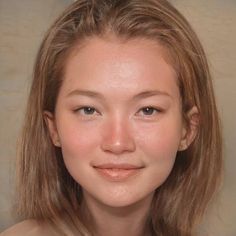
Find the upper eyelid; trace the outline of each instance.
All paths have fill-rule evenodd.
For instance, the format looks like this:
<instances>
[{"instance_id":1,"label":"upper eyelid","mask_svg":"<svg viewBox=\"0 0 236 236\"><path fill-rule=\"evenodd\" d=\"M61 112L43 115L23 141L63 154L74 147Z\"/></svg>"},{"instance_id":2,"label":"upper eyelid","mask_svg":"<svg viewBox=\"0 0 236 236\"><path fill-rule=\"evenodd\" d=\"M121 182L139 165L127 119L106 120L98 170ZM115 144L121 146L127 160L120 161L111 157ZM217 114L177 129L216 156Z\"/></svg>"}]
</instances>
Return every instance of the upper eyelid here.
<instances>
[{"instance_id":1,"label":"upper eyelid","mask_svg":"<svg viewBox=\"0 0 236 236\"><path fill-rule=\"evenodd\" d=\"M79 107L73 110L76 112L82 110L86 108L91 108L95 110L95 112L99 113L97 109L95 107L89 106L83 106Z\"/></svg>"},{"instance_id":2,"label":"upper eyelid","mask_svg":"<svg viewBox=\"0 0 236 236\"><path fill-rule=\"evenodd\" d=\"M161 110L159 111L164 110L162 108L150 105L146 105L148 106L143 106L138 109L139 110L141 110L147 108L151 108L157 110ZM79 106L73 110L77 110L85 108L91 108L96 110L98 109L94 106L86 105L83 105Z\"/></svg>"},{"instance_id":3,"label":"upper eyelid","mask_svg":"<svg viewBox=\"0 0 236 236\"><path fill-rule=\"evenodd\" d=\"M157 108L149 106L145 106L147 107L140 108L137 112L138 113L146 108L150 108L159 113L163 111L162 109Z\"/></svg>"},{"instance_id":4,"label":"upper eyelid","mask_svg":"<svg viewBox=\"0 0 236 236\"><path fill-rule=\"evenodd\" d=\"M151 106L144 106L142 107L141 107L138 111L142 110L146 108L149 108L153 109L157 111L161 111L165 110L159 107Z\"/></svg>"},{"instance_id":5,"label":"upper eyelid","mask_svg":"<svg viewBox=\"0 0 236 236\"><path fill-rule=\"evenodd\" d=\"M150 108L153 109L158 112L162 112L165 110L159 107L152 106L150 105L151 106L146 105L148 106L143 106L136 111L135 114L140 112L141 111L146 108ZM95 106L83 105L84 106L80 106L77 108L73 109L74 112L79 111L86 108L91 108L95 110L95 112L101 114L101 113Z\"/></svg>"}]
</instances>

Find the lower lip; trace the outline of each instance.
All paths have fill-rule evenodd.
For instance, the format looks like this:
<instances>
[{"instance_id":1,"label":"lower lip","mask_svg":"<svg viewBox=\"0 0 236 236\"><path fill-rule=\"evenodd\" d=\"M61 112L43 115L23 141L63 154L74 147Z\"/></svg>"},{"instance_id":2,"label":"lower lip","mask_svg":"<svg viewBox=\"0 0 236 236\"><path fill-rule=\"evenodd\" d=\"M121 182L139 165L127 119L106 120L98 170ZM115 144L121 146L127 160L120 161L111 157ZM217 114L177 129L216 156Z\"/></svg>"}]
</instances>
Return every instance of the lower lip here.
<instances>
[{"instance_id":1,"label":"lower lip","mask_svg":"<svg viewBox=\"0 0 236 236\"><path fill-rule=\"evenodd\" d=\"M111 169L99 168L95 168L98 172L100 174L107 179L111 181L120 181L125 180L139 173L141 169L142 168L132 169Z\"/></svg>"}]
</instances>

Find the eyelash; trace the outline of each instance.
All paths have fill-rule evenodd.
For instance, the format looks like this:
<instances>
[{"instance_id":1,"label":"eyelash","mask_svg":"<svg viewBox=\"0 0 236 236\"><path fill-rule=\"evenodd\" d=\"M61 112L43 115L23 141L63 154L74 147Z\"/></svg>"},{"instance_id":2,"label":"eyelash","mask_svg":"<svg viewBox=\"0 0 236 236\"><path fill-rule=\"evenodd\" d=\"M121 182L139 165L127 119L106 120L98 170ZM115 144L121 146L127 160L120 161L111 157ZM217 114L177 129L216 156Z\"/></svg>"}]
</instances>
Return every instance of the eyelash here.
<instances>
[{"instance_id":1,"label":"eyelash","mask_svg":"<svg viewBox=\"0 0 236 236\"><path fill-rule=\"evenodd\" d=\"M83 114L80 115L90 116L94 115L94 112L99 113L97 114L101 114L93 107L89 106L85 106L81 107L73 111L77 113L77 112L81 113L79 112L83 111ZM157 113L163 112L162 111L162 110L151 106L147 106L145 107L144 107L138 110L139 111L135 114L138 114L140 112L151 112L151 114L143 114L140 116L152 116L156 114ZM87 114L85 113L88 112Z\"/></svg>"}]
</instances>

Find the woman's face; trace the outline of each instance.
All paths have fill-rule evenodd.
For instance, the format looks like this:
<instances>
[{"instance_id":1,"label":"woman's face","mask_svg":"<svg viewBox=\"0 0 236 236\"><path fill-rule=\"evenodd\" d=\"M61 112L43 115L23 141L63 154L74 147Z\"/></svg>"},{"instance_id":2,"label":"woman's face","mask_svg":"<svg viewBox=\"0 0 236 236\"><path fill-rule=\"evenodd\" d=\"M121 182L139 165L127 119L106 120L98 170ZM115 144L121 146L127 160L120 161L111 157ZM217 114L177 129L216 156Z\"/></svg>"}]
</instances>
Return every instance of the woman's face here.
<instances>
[{"instance_id":1,"label":"woman's face","mask_svg":"<svg viewBox=\"0 0 236 236\"><path fill-rule=\"evenodd\" d=\"M131 40L125 43L121 43L117 40L104 40L95 37L87 41L85 46L72 53L66 64L64 80L58 96L55 114L45 113L52 139L55 145L61 147L65 164L70 174L82 187L84 196L106 205L116 207L127 206L149 198L160 185L166 180L172 169L178 150L184 141L186 134L181 112L181 100L175 72L164 58L164 49L155 42L142 39Z\"/></svg>"}]
</instances>

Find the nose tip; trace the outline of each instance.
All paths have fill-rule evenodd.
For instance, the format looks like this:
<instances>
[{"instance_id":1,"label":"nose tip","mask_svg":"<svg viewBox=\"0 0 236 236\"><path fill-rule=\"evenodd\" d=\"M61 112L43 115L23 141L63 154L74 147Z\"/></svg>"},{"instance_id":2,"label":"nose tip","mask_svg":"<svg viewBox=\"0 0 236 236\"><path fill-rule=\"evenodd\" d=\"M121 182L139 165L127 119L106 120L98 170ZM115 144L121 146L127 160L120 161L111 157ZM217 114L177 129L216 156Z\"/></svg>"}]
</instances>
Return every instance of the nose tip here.
<instances>
[{"instance_id":1,"label":"nose tip","mask_svg":"<svg viewBox=\"0 0 236 236\"><path fill-rule=\"evenodd\" d=\"M133 142L129 141L128 142L114 141L111 140L108 142L103 143L102 148L104 151L109 152L116 154L120 154L124 152L131 152L135 150L135 146Z\"/></svg>"},{"instance_id":2,"label":"nose tip","mask_svg":"<svg viewBox=\"0 0 236 236\"><path fill-rule=\"evenodd\" d=\"M124 152L131 152L135 151L135 143L134 138L129 129L127 125L117 124L113 125L109 127L106 127L104 131L105 133L102 143L102 147L103 151L108 152L110 152L114 154L121 154Z\"/></svg>"}]
</instances>

